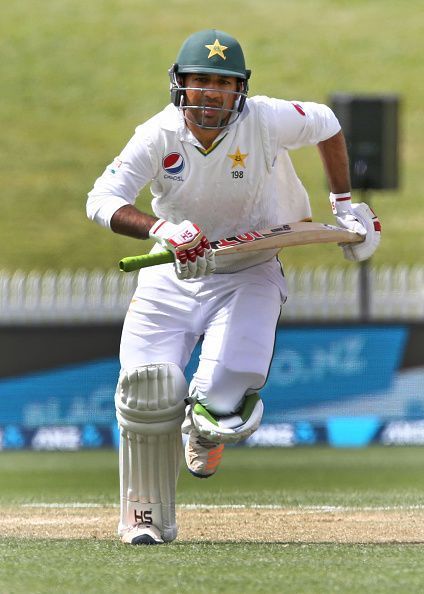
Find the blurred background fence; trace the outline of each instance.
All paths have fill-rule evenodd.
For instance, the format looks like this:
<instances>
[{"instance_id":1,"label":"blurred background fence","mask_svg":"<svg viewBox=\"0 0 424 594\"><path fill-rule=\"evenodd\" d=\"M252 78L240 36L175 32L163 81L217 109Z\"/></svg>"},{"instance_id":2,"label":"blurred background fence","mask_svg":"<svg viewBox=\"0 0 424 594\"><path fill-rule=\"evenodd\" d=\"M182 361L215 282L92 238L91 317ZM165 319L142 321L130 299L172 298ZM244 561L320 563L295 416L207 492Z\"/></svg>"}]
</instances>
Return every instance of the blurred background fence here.
<instances>
[{"instance_id":1,"label":"blurred background fence","mask_svg":"<svg viewBox=\"0 0 424 594\"><path fill-rule=\"evenodd\" d=\"M18 270L14 272L0 271L0 323L79 322L122 321L138 280L136 274L126 274L113 270L105 271L95 270L31 272L26 273ZM347 268L313 268L290 269L286 271L290 294L288 301L283 310L283 320L357 320L361 318L360 303L360 269L354 266ZM370 320L422 320L424 316L424 266L371 267L369 271L370 301Z\"/></svg>"},{"instance_id":2,"label":"blurred background fence","mask_svg":"<svg viewBox=\"0 0 424 594\"><path fill-rule=\"evenodd\" d=\"M265 387L261 391L267 407L261 427L250 440L250 445L286 445L328 443L335 446L361 446L371 443L400 444L424 444L424 266L373 267L368 266L369 314L365 320L361 309L362 267L286 269L290 295L285 306L276 336L274 357ZM119 370L119 343L123 319L137 282L137 274L124 274L116 270L24 272L0 271L0 448L70 449L116 445L117 439L114 405L114 393ZM200 340L185 371L189 382L198 363L201 344Z\"/></svg>"}]
</instances>

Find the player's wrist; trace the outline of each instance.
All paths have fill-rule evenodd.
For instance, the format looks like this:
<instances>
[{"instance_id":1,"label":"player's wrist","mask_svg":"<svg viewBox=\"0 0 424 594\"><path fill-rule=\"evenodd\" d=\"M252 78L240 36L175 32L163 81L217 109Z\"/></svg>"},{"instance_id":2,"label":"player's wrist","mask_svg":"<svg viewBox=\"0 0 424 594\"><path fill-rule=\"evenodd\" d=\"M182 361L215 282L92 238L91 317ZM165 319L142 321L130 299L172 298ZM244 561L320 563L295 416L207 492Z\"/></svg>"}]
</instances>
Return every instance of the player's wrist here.
<instances>
[{"instance_id":1,"label":"player's wrist","mask_svg":"<svg viewBox=\"0 0 424 594\"><path fill-rule=\"evenodd\" d=\"M161 243L163 240L167 241L175 232L178 226L164 219L158 219L149 230L149 237Z\"/></svg>"},{"instance_id":2,"label":"player's wrist","mask_svg":"<svg viewBox=\"0 0 424 594\"><path fill-rule=\"evenodd\" d=\"M337 193L330 192L329 197L330 202L333 214L337 215L343 212L349 211L351 208L351 192Z\"/></svg>"}]
</instances>

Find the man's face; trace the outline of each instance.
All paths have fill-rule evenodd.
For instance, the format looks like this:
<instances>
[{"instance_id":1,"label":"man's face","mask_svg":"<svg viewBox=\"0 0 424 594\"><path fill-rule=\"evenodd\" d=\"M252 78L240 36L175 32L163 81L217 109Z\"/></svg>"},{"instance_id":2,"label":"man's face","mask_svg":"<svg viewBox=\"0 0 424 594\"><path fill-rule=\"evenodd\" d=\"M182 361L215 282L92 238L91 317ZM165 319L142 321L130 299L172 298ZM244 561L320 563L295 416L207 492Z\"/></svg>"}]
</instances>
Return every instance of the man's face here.
<instances>
[{"instance_id":1,"label":"man's face","mask_svg":"<svg viewBox=\"0 0 424 594\"><path fill-rule=\"evenodd\" d=\"M195 73L185 75L184 82L184 87L190 87L185 92L186 99L185 106L198 106L198 109L185 109L185 117L192 123L202 127L215 128L224 127L230 116L231 112L224 110L233 110L238 94L240 84L236 77L219 75L219 74Z\"/></svg>"}]
</instances>

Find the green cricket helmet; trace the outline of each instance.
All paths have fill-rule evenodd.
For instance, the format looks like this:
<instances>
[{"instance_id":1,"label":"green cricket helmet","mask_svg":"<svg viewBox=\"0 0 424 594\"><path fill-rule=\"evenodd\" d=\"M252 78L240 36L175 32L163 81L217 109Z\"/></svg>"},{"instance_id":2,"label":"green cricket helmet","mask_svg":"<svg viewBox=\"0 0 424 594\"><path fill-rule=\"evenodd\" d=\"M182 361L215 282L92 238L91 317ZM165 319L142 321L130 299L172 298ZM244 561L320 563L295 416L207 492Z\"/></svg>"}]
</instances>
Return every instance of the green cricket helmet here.
<instances>
[{"instance_id":1,"label":"green cricket helmet","mask_svg":"<svg viewBox=\"0 0 424 594\"><path fill-rule=\"evenodd\" d=\"M236 96L236 100L233 109L214 108L222 112L222 116L216 125L206 125L204 118L197 122L197 125L203 128L223 128L235 122L242 111L247 97L248 87L248 80L252 71L246 69L243 51L238 41L227 33L214 29L208 29L193 34L185 40L178 54L176 61L169 70L171 99L172 103L185 112L187 109L205 111L204 98L201 105L185 105L185 92L189 87L184 86L184 75L196 73L213 74L236 77L240 82L238 91L225 91Z\"/></svg>"}]
</instances>

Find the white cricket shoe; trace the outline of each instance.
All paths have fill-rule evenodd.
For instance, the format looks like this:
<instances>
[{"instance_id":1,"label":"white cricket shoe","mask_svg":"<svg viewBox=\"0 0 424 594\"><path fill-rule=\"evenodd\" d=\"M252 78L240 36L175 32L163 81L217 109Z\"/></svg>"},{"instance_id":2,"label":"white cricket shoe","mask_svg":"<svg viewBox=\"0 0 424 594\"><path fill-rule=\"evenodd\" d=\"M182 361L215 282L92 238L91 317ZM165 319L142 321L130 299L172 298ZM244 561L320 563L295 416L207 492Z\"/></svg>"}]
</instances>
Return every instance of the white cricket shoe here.
<instances>
[{"instance_id":1,"label":"white cricket shoe","mask_svg":"<svg viewBox=\"0 0 424 594\"><path fill-rule=\"evenodd\" d=\"M219 466L222 456L224 448L224 444L220 444L213 442L202 436L192 427L185 445L185 458L189 472L197 478L207 478L215 474Z\"/></svg>"},{"instance_id":2,"label":"white cricket shoe","mask_svg":"<svg viewBox=\"0 0 424 594\"><path fill-rule=\"evenodd\" d=\"M121 537L121 541L126 544L137 545L150 545L163 544L164 542L161 536L159 530L155 526L151 525L141 524L141 523L129 528Z\"/></svg>"}]
</instances>

